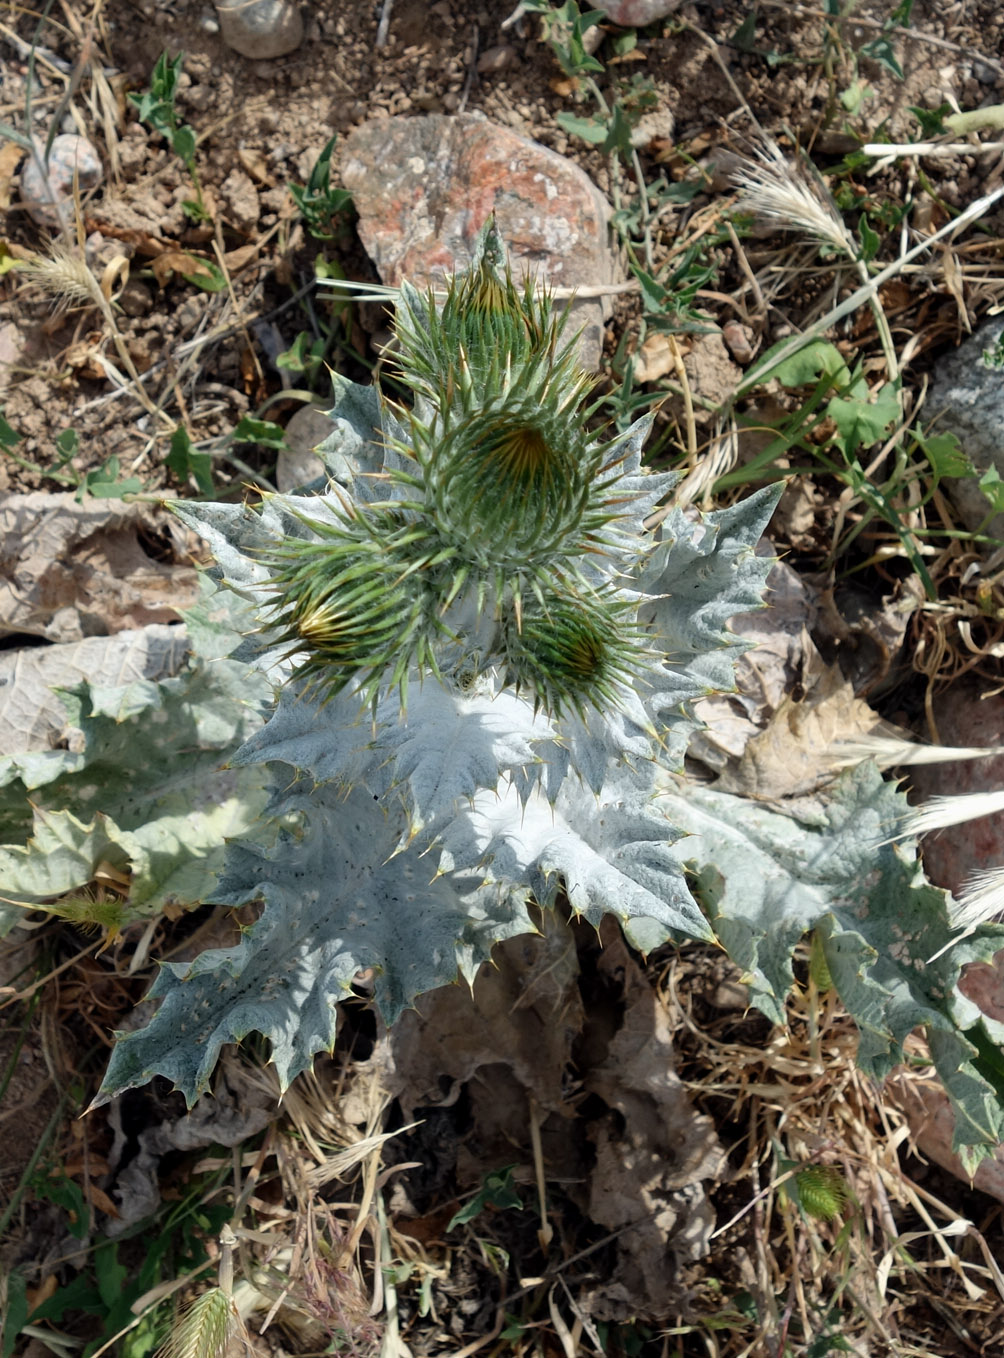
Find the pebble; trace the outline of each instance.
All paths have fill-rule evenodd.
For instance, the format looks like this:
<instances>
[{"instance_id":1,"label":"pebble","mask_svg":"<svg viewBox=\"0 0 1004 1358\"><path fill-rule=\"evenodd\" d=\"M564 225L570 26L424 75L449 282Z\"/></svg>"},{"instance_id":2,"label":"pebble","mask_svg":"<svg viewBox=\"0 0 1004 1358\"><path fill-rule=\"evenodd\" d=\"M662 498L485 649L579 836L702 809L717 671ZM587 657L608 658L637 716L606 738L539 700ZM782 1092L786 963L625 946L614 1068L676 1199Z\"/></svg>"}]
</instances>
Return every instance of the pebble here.
<instances>
[{"instance_id":1,"label":"pebble","mask_svg":"<svg viewBox=\"0 0 1004 1358\"><path fill-rule=\"evenodd\" d=\"M298 48L304 36L303 20L299 8L288 0L218 0L216 5L221 37L226 44L241 55L255 59L271 59L286 55Z\"/></svg>"},{"instance_id":2,"label":"pebble","mask_svg":"<svg viewBox=\"0 0 1004 1358\"><path fill-rule=\"evenodd\" d=\"M153 295L150 288L140 279L129 279L118 298L119 304L126 315L135 318L143 315L150 311L153 305Z\"/></svg>"},{"instance_id":3,"label":"pebble","mask_svg":"<svg viewBox=\"0 0 1004 1358\"><path fill-rule=\"evenodd\" d=\"M529 273L554 286L581 287L611 283L615 273L607 245L608 202L579 166L526 137L474 113L455 116L392 117L366 123L349 134L342 146L342 183L353 195L360 237L384 282L396 287L405 277L420 287L463 270L470 261L477 233L493 210L517 277ZM584 298L574 303L571 330L583 329L579 358L586 370L597 370L602 356L604 302Z\"/></svg>"},{"instance_id":4,"label":"pebble","mask_svg":"<svg viewBox=\"0 0 1004 1358\"><path fill-rule=\"evenodd\" d=\"M44 155L45 140L35 138L37 156L28 157L21 172L20 185L23 205L34 221L45 228L58 229L72 220L74 183L82 195L99 186L103 179L103 169L97 150L89 140L76 134L60 134L54 139L49 155L46 175L39 162Z\"/></svg>"},{"instance_id":5,"label":"pebble","mask_svg":"<svg viewBox=\"0 0 1004 1358\"><path fill-rule=\"evenodd\" d=\"M220 188L220 193L228 219L238 230L248 235L253 234L257 226L260 209L258 193L250 177L241 169L233 169Z\"/></svg>"},{"instance_id":6,"label":"pebble","mask_svg":"<svg viewBox=\"0 0 1004 1358\"><path fill-rule=\"evenodd\" d=\"M629 27L642 27L663 17L680 7L682 0L604 0L601 6L610 21L620 26Z\"/></svg>"},{"instance_id":7,"label":"pebble","mask_svg":"<svg viewBox=\"0 0 1004 1358\"><path fill-rule=\"evenodd\" d=\"M335 427L328 415L316 407L304 406L293 415L286 426L284 446L279 451L276 470L276 483L281 493L290 493L326 474L324 465L313 450L326 439Z\"/></svg>"},{"instance_id":8,"label":"pebble","mask_svg":"<svg viewBox=\"0 0 1004 1358\"><path fill-rule=\"evenodd\" d=\"M509 46L503 45L488 48L482 52L477 62L477 72L482 75L498 73L506 69L514 63L516 54L514 49Z\"/></svg>"}]
</instances>

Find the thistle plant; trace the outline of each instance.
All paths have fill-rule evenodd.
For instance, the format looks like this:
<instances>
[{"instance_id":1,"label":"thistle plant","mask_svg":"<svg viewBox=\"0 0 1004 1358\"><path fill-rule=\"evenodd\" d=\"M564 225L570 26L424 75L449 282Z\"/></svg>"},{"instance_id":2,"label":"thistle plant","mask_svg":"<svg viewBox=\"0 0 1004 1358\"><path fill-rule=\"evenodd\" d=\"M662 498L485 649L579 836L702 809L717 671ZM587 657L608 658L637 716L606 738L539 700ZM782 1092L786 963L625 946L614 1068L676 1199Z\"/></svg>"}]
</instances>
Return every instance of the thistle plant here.
<instances>
[{"instance_id":1,"label":"thistle plant","mask_svg":"<svg viewBox=\"0 0 1004 1358\"><path fill-rule=\"evenodd\" d=\"M728 620L760 606L772 558L756 551L778 493L775 486L703 517L671 505L674 477L642 467L647 419L610 439L599 433L574 341L547 295L512 280L495 227L483 230L471 268L439 298L405 284L397 300L398 356L408 403L394 405L377 391L334 377L333 433L319 448L327 484L251 506L179 503L174 509L208 541L218 564L198 626L219 628L221 664L273 689L265 720L229 757L232 769L262 774L272 788L265 812L236 834L205 898L225 906L259 902L262 912L236 945L162 967L150 996L160 1003L148 1027L119 1039L99 1100L162 1073L193 1101L207 1086L222 1044L265 1033L283 1087L335 1040L336 1005L371 968L375 1001L389 1023L424 990L474 975L499 940L533 930L533 910L561 904L597 925L611 913L642 952L672 938L718 941L743 968L755 1004L779 1022L793 979L791 953L808 930L842 1000L861 1025L860 1063L879 1078L903 1058L903 1042L916 1027L927 1028L933 1058L960 1115L957 1146L973 1160L1001 1134L1001 1109L955 987L961 963L1004 947L1004 930L985 924L953 947L945 894L923 881L912 846L892 842L907 803L870 762L842 773L821 803L772 809L694 781L685 765L697 698L734 687L734 660L744 647Z\"/></svg>"}]
</instances>

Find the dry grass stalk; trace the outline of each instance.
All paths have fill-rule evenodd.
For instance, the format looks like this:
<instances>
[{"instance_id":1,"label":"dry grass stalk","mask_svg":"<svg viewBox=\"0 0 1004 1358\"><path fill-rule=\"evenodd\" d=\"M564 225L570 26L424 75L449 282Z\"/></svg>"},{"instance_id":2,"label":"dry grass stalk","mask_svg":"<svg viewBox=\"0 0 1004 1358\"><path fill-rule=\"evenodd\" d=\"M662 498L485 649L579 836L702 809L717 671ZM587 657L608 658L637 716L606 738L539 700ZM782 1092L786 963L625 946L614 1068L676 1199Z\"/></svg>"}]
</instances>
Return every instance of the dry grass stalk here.
<instances>
[{"instance_id":1,"label":"dry grass stalk","mask_svg":"<svg viewBox=\"0 0 1004 1358\"><path fill-rule=\"evenodd\" d=\"M832 991L820 993L810 981L791 996L787 1028L774 1030L766 1042L746 1042L740 1035L744 1018L733 1011L711 1021L694 1013L693 987L683 979L701 953L697 947L678 956L665 975L664 1001L678 1026L679 1071L696 1101L734 1128L732 1185L746 1184L748 1199L716 1231L723 1260L749 1254L750 1267L741 1274L757 1302L761 1332L751 1341L748 1328L714 1329L717 1358L764 1358L786 1349L796 1354L831 1329L864 1358L928 1358L940 1339L925 1330L931 1309L961 1325L978 1316L990 1327L999 1305L998 1286L985 1262L983 1237L974 1225L915 1185L898 1161L910 1138L905 1119L856 1066L857 1033ZM816 1218L799 1206L793 1191L805 1166L832 1166L841 1173L849 1191L847 1207L831 1222ZM905 1083L930 1078L930 1069L901 1067L896 1079Z\"/></svg>"},{"instance_id":2,"label":"dry grass stalk","mask_svg":"<svg viewBox=\"0 0 1004 1358\"><path fill-rule=\"evenodd\" d=\"M74 250L58 241L51 241L45 254L39 254L21 266L21 272L26 281L37 285L55 299L57 314L75 306L97 309L101 314L122 364L131 379L131 387L148 413L156 415L160 413L145 390L118 325L111 302L85 259L82 245Z\"/></svg>"}]
</instances>

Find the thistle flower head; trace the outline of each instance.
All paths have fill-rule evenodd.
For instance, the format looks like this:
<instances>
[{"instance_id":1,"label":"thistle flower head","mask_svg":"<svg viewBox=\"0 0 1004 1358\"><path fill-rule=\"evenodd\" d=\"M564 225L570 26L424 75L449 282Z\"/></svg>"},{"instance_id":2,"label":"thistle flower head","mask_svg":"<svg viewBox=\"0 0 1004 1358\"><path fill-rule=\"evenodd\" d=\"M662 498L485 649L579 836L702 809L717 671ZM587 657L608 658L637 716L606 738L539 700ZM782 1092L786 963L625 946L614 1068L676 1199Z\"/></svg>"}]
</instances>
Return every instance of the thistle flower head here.
<instances>
[{"instance_id":1,"label":"thistle flower head","mask_svg":"<svg viewBox=\"0 0 1004 1358\"><path fill-rule=\"evenodd\" d=\"M602 447L590 442L578 422L531 401L509 397L452 422L436 422L431 431L414 427L415 452L423 466L429 504L435 510L438 532L478 569L542 570L559 554L579 549L584 516L594 488Z\"/></svg>"},{"instance_id":2,"label":"thistle flower head","mask_svg":"<svg viewBox=\"0 0 1004 1358\"><path fill-rule=\"evenodd\" d=\"M582 594L558 588L531 603L518 618L511 614L505 628L506 659L517 684L529 687L546 709L559 718L568 708L584 717L589 707L618 706L618 690L636 677L643 664L644 653L631 605L613 595Z\"/></svg>"},{"instance_id":3,"label":"thistle flower head","mask_svg":"<svg viewBox=\"0 0 1004 1358\"><path fill-rule=\"evenodd\" d=\"M483 668L505 663L512 678L552 712L619 703L627 684L648 662L635 611L610 583L623 542L607 526L630 515L638 487L624 488L622 436L608 442L592 437L583 400L591 385L572 343L562 344L563 322L529 283L520 291L513 281L496 228L483 231L471 270L454 279L442 304L404 286L396 320L404 379L418 395L411 411L394 410L382 463L373 468L399 496L382 500L346 493L329 519L315 521L294 510L311 531L308 537L289 538L269 554L276 616L301 675L331 697L350 683L371 700L396 685L404 696L408 673L446 673L457 645L478 651Z\"/></svg>"},{"instance_id":4,"label":"thistle flower head","mask_svg":"<svg viewBox=\"0 0 1004 1358\"><path fill-rule=\"evenodd\" d=\"M401 290L395 328L401 352L400 379L442 409L458 403L467 412L512 391L525 396L531 391L552 409L576 404L592 383L578 365L575 336L565 338L566 313L556 314L547 291L538 291L528 277L520 290L513 280L496 227L492 223L484 230L469 271L453 278L442 301L438 305L431 289L424 295L407 286Z\"/></svg>"},{"instance_id":5,"label":"thistle flower head","mask_svg":"<svg viewBox=\"0 0 1004 1358\"><path fill-rule=\"evenodd\" d=\"M272 625L282 629L279 640L298 660L295 673L330 698L355 680L359 691L374 699L380 687L405 686L409 668L436 669L429 642L437 627L421 568L429 562L428 546L421 533L414 534L399 512L384 510L348 520L344 527L302 516L316 537L292 539L266 556L276 603Z\"/></svg>"}]
</instances>

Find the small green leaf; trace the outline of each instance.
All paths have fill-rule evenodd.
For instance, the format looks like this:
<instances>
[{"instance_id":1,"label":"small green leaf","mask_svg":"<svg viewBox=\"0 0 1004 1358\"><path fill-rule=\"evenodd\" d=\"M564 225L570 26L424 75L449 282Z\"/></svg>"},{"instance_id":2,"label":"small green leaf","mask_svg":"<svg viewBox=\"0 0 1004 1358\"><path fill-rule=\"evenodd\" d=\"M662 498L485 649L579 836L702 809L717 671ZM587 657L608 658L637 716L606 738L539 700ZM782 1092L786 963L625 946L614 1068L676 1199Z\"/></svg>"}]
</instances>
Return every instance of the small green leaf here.
<instances>
[{"instance_id":1,"label":"small green leaf","mask_svg":"<svg viewBox=\"0 0 1004 1358\"><path fill-rule=\"evenodd\" d=\"M94 1269L99 1291L103 1302L110 1308L116 1305L119 1300L129 1276L129 1269L118 1259L118 1242L114 1240L101 1241L94 1251Z\"/></svg>"},{"instance_id":2,"label":"small green leaf","mask_svg":"<svg viewBox=\"0 0 1004 1358\"><path fill-rule=\"evenodd\" d=\"M962 449L957 436L951 432L923 437L915 434L917 445L929 463L936 482L945 477L961 477L973 475L972 464Z\"/></svg>"},{"instance_id":3,"label":"small green leaf","mask_svg":"<svg viewBox=\"0 0 1004 1358\"><path fill-rule=\"evenodd\" d=\"M825 411L836 425L846 454L853 455L859 447L872 445L887 435L899 417L900 407L895 384L887 383L870 399L860 397L842 396L833 397Z\"/></svg>"},{"instance_id":4,"label":"small green leaf","mask_svg":"<svg viewBox=\"0 0 1004 1358\"><path fill-rule=\"evenodd\" d=\"M0 448L7 450L13 449L21 441L23 436L16 432L11 426L0 411Z\"/></svg>"},{"instance_id":5,"label":"small green leaf","mask_svg":"<svg viewBox=\"0 0 1004 1358\"><path fill-rule=\"evenodd\" d=\"M117 456L112 456L100 467L85 474L75 494L76 501L82 502L84 495L88 494L97 499L108 499L121 498L126 495L141 492L143 483L137 478L132 477L119 480L120 464Z\"/></svg>"},{"instance_id":6,"label":"small green leaf","mask_svg":"<svg viewBox=\"0 0 1004 1358\"><path fill-rule=\"evenodd\" d=\"M194 129L188 125L182 125L175 129L171 139L173 151L189 166L194 162L197 145Z\"/></svg>"},{"instance_id":7,"label":"small green leaf","mask_svg":"<svg viewBox=\"0 0 1004 1358\"><path fill-rule=\"evenodd\" d=\"M206 292L213 293L224 291L227 287L227 279L223 272L214 262L209 260L197 259L193 255L192 260L198 267L191 273L181 273L186 281ZM198 204L192 203L193 207L204 216L204 212Z\"/></svg>"},{"instance_id":8,"label":"small green leaf","mask_svg":"<svg viewBox=\"0 0 1004 1358\"><path fill-rule=\"evenodd\" d=\"M919 106L909 106L909 111L914 114L919 124L922 138L927 139L943 135L946 131L943 119L945 115L951 113L951 107L947 102L943 102L937 109L929 109Z\"/></svg>"},{"instance_id":9,"label":"small green leaf","mask_svg":"<svg viewBox=\"0 0 1004 1358\"><path fill-rule=\"evenodd\" d=\"M25 1280L21 1273L12 1269L7 1274L5 1279L6 1287L5 1307L0 1320L0 1358L12 1358L16 1341L28 1319L27 1297Z\"/></svg>"},{"instance_id":10,"label":"small green leaf","mask_svg":"<svg viewBox=\"0 0 1004 1358\"><path fill-rule=\"evenodd\" d=\"M481 1187L471 1200L453 1216L446 1228L447 1232L453 1230L456 1226L469 1223L488 1207L493 1207L498 1210L523 1210L524 1205L517 1190L513 1184L512 1175L515 1165L509 1165L486 1175Z\"/></svg>"},{"instance_id":11,"label":"small green leaf","mask_svg":"<svg viewBox=\"0 0 1004 1358\"><path fill-rule=\"evenodd\" d=\"M234 428L233 437L236 442L251 442L275 449L283 448L285 442L285 431L281 426L273 422L245 415Z\"/></svg>"},{"instance_id":12,"label":"small green leaf","mask_svg":"<svg viewBox=\"0 0 1004 1358\"><path fill-rule=\"evenodd\" d=\"M872 226L866 213L862 213L859 220L859 235L862 245L861 256L866 262L875 258L879 250L881 241L879 236Z\"/></svg>"},{"instance_id":13,"label":"small green leaf","mask_svg":"<svg viewBox=\"0 0 1004 1358\"><path fill-rule=\"evenodd\" d=\"M904 71L896 55L891 41L888 35L883 34L870 42L863 45L860 51L861 55L875 60L899 80L904 80Z\"/></svg>"},{"instance_id":14,"label":"small green leaf","mask_svg":"<svg viewBox=\"0 0 1004 1358\"><path fill-rule=\"evenodd\" d=\"M577 136L595 145L603 144L607 137L607 127L597 118L585 118L562 111L556 115L556 121L565 131Z\"/></svg>"},{"instance_id":15,"label":"small green leaf","mask_svg":"<svg viewBox=\"0 0 1004 1358\"><path fill-rule=\"evenodd\" d=\"M184 426L179 424L172 434L169 453L165 459L165 464L182 486L186 485L189 477L193 478L201 495L208 497L212 495L214 488L211 457L207 451L198 451L192 446L190 438Z\"/></svg>"},{"instance_id":16,"label":"small green leaf","mask_svg":"<svg viewBox=\"0 0 1004 1358\"><path fill-rule=\"evenodd\" d=\"M61 432L55 440L58 453L58 466L64 466L79 452L79 438L76 430L71 428Z\"/></svg>"},{"instance_id":17,"label":"small green leaf","mask_svg":"<svg viewBox=\"0 0 1004 1358\"><path fill-rule=\"evenodd\" d=\"M326 346L323 338L315 339L305 331L300 331L296 337L291 347L277 356L276 366L285 371L309 376L316 372L323 360Z\"/></svg>"},{"instance_id":18,"label":"small green leaf","mask_svg":"<svg viewBox=\"0 0 1004 1358\"><path fill-rule=\"evenodd\" d=\"M732 35L731 45L741 52L750 53L755 52L755 41L757 21L757 11L756 6L752 5L739 26Z\"/></svg>"},{"instance_id":19,"label":"small green leaf","mask_svg":"<svg viewBox=\"0 0 1004 1358\"><path fill-rule=\"evenodd\" d=\"M827 341L817 339L809 342L789 358L782 361L773 368L769 367L770 351L760 360L761 381L769 375L791 390L814 384L825 378L837 384L847 380L849 373L845 360L836 347ZM780 347L787 342L782 340Z\"/></svg>"},{"instance_id":20,"label":"small green leaf","mask_svg":"<svg viewBox=\"0 0 1004 1358\"><path fill-rule=\"evenodd\" d=\"M1004 512L1004 481L1001 477L995 465L991 465L979 479L979 488L989 501L995 514Z\"/></svg>"}]
</instances>

